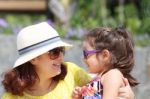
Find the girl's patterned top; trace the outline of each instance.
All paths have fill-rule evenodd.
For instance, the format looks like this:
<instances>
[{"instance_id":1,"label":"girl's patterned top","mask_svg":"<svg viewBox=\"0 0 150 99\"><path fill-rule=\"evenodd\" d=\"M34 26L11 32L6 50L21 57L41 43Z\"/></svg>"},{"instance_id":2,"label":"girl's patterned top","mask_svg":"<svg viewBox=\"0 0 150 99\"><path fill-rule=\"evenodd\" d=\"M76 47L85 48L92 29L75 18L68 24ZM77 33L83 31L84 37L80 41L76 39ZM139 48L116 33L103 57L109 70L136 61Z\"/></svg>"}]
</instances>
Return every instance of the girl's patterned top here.
<instances>
[{"instance_id":1,"label":"girl's patterned top","mask_svg":"<svg viewBox=\"0 0 150 99\"><path fill-rule=\"evenodd\" d=\"M100 81L100 78L98 77L96 78L86 85L87 86L82 87L82 93L83 99L101 99L102 97L102 85Z\"/></svg>"}]
</instances>

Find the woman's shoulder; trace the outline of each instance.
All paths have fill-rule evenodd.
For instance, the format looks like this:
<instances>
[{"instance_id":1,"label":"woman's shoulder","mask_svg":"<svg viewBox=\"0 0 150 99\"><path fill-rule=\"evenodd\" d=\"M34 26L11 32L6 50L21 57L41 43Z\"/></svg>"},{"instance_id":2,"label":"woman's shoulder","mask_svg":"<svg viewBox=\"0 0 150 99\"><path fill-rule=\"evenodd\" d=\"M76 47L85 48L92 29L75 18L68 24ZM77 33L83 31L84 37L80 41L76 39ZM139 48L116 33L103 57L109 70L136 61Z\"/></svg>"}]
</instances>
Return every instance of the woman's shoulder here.
<instances>
[{"instance_id":1,"label":"woman's shoulder","mask_svg":"<svg viewBox=\"0 0 150 99\"><path fill-rule=\"evenodd\" d=\"M5 92L4 93L1 98L2 99L16 99L15 95L10 94L12 93Z\"/></svg>"},{"instance_id":2,"label":"woman's shoulder","mask_svg":"<svg viewBox=\"0 0 150 99\"><path fill-rule=\"evenodd\" d=\"M66 64L68 69L68 73L66 79L68 77L70 80L70 74L72 78L73 76L73 79L76 85L81 86L82 86L91 80L91 78L86 71L82 68L75 64L70 62L66 62L65 64Z\"/></svg>"},{"instance_id":3,"label":"woman's shoulder","mask_svg":"<svg viewBox=\"0 0 150 99\"><path fill-rule=\"evenodd\" d=\"M66 66L70 65L74 66L78 66L78 65L72 62L64 62L64 64L68 65Z\"/></svg>"}]
</instances>

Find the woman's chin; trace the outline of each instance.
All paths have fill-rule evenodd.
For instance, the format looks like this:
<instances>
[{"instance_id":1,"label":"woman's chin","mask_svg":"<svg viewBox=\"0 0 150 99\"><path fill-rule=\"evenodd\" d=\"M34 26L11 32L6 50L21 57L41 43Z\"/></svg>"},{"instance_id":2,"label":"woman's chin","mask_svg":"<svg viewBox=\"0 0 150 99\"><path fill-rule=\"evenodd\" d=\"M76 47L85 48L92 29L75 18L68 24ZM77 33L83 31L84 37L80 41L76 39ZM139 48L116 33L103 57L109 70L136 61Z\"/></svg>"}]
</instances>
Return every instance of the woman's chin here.
<instances>
[{"instance_id":1,"label":"woman's chin","mask_svg":"<svg viewBox=\"0 0 150 99\"><path fill-rule=\"evenodd\" d=\"M60 71L58 71L57 74L58 75L62 72Z\"/></svg>"},{"instance_id":2,"label":"woman's chin","mask_svg":"<svg viewBox=\"0 0 150 99\"><path fill-rule=\"evenodd\" d=\"M56 73L56 75L59 75L61 72L61 70L58 70Z\"/></svg>"},{"instance_id":3,"label":"woman's chin","mask_svg":"<svg viewBox=\"0 0 150 99\"><path fill-rule=\"evenodd\" d=\"M50 77L54 77L60 74L61 72L61 70L57 71L56 71L50 74L52 76Z\"/></svg>"}]
</instances>

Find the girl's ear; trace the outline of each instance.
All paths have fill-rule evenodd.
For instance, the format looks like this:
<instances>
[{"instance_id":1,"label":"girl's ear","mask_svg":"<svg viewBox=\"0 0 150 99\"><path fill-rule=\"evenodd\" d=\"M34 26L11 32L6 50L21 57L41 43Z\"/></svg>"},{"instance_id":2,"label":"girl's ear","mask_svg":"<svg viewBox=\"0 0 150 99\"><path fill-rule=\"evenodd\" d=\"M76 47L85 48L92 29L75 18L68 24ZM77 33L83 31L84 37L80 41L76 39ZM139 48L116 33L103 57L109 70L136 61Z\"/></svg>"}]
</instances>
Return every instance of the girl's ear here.
<instances>
[{"instance_id":1,"label":"girl's ear","mask_svg":"<svg viewBox=\"0 0 150 99\"><path fill-rule=\"evenodd\" d=\"M111 55L109 51L110 50L104 49L102 52L103 59L107 61L111 59L110 58Z\"/></svg>"}]
</instances>

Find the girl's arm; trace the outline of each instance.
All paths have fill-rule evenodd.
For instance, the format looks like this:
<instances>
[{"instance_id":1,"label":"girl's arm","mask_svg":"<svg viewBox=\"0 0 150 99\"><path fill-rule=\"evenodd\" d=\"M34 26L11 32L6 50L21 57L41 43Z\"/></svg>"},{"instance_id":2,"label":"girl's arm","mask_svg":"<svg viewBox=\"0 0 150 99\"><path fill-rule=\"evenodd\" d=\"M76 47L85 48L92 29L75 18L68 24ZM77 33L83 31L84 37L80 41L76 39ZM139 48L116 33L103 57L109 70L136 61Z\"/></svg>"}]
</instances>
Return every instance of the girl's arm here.
<instances>
[{"instance_id":1,"label":"girl's arm","mask_svg":"<svg viewBox=\"0 0 150 99\"><path fill-rule=\"evenodd\" d=\"M117 99L119 90L119 88L123 86L124 84L123 83L123 79L122 81L123 76L121 72L120 71L116 69L113 69L107 72L107 73L103 75L101 80L103 87L103 94L102 99Z\"/></svg>"},{"instance_id":2,"label":"girl's arm","mask_svg":"<svg viewBox=\"0 0 150 99\"><path fill-rule=\"evenodd\" d=\"M132 90L130 85L129 84L128 80L125 78L123 78L123 81L125 85L125 87L123 87L119 88L119 93L117 94L119 94L117 99L135 99L135 96L133 91Z\"/></svg>"}]
</instances>

